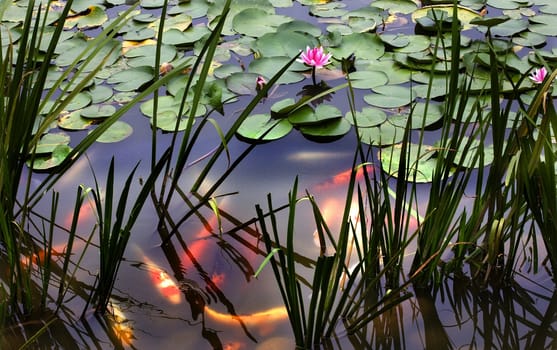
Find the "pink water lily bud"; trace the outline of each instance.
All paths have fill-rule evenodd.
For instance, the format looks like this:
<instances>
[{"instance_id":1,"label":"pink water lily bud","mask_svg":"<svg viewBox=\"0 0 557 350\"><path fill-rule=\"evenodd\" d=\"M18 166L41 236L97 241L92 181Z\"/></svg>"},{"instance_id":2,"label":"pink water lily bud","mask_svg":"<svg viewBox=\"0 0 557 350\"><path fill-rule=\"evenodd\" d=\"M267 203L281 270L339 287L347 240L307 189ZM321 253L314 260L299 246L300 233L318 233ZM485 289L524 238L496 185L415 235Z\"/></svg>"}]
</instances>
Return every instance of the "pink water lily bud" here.
<instances>
[{"instance_id":1,"label":"pink water lily bud","mask_svg":"<svg viewBox=\"0 0 557 350\"><path fill-rule=\"evenodd\" d=\"M256 90L260 90L266 85L267 81L262 76L258 76L256 79Z\"/></svg>"},{"instance_id":2,"label":"pink water lily bud","mask_svg":"<svg viewBox=\"0 0 557 350\"><path fill-rule=\"evenodd\" d=\"M547 74L547 71L545 67L541 67L540 69L536 68L529 76L529 78L536 84L542 84Z\"/></svg>"},{"instance_id":3,"label":"pink water lily bud","mask_svg":"<svg viewBox=\"0 0 557 350\"><path fill-rule=\"evenodd\" d=\"M303 53L302 51L299 61L309 66L317 68L321 68L326 65L330 63L329 59L331 58L332 54L326 54L322 47L309 48L309 45Z\"/></svg>"}]
</instances>

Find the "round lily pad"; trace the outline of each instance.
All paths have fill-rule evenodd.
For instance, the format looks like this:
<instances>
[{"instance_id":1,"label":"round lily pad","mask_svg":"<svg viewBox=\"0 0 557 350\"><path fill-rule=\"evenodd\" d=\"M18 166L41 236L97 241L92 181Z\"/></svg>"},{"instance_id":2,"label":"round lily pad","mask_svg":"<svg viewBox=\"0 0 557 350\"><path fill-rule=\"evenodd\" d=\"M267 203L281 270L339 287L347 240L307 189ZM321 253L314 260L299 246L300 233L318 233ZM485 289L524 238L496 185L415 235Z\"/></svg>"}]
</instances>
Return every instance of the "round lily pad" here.
<instances>
[{"instance_id":1,"label":"round lily pad","mask_svg":"<svg viewBox=\"0 0 557 350\"><path fill-rule=\"evenodd\" d=\"M43 157L36 157L31 165L29 160L26 165L36 171L44 171L53 169L60 165L71 151L71 147L67 145L57 145L53 152L47 156Z\"/></svg>"},{"instance_id":2,"label":"round lily pad","mask_svg":"<svg viewBox=\"0 0 557 350\"><path fill-rule=\"evenodd\" d=\"M67 130L83 130L94 124L96 120L83 118L80 114L80 110L78 110L70 113L66 113L59 116L57 123L58 127Z\"/></svg>"},{"instance_id":3,"label":"round lily pad","mask_svg":"<svg viewBox=\"0 0 557 350\"><path fill-rule=\"evenodd\" d=\"M255 114L247 117L237 130L237 135L244 140L257 141L269 141L281 138L287 135L292 129L292 124L289 123L287 119L275 120L268 114Z\"/></svg>"},{"instance_id":4,"label":"round lily pad","mask_svg":"<svg viewBox=\"0 0 557 350\"><path fill-rule=\"evenodd\" d=\"M364 100L369 104L377 107L388 108L396 108L404 106L409 104L415 100L415 94L411 88L395 85L383 85L385 86L380 86L373 89L374 94L364 96Z\"/></svg>"},{"instance_id":5,"label":"round lily pad","mask_svg":"<svg viewBox=\"0 0 557 350\"><path fill-rule=\"evenodd\" d=\"M103 133L96 139L97 142L106 143L113 143L118 142L126 138L133 133L133 129L128 123L121 121L116 121Z\"/></svg>"},{"instance_id":6,"label":"round lily pad","mask_svg":"<svg viewBox=\"0 0 557 350\"><path fill-rule=\"evenodd\" d=\"M312 139L317 140L323 141L336 139L341 137L345 135L349 132L351 128L351 124L344 118L336 118L320 123L300 126L300 130L304 136L309 137Z\"/></svg>"},{"instance_id":7,"label":"round lily pad","mask_svg":"<svg viewBox=\"0 0 557 350\"><path fill-rule=\"evenodd\" d=\"M387 114L382 110L377 108L369 107L365 107L360 111L356 111L354 115L350 112L347 112L345 117L350 123L359 127L372 127L381 124L387 120Z\"/></svg>"},{"instance_id":8,"label":"round lily pad","mask_svg":"<svg viewBox=\"0 0 557 350\"><path fill-rule=\"evenodd\" d=\"M113 115L116 111L116 107L112 105L108 105L96 104L97 105L92 105L85 108L80 111L80 115L85 118L96 119L101 119L109 117Z\"/></svg>"}]
</instances>

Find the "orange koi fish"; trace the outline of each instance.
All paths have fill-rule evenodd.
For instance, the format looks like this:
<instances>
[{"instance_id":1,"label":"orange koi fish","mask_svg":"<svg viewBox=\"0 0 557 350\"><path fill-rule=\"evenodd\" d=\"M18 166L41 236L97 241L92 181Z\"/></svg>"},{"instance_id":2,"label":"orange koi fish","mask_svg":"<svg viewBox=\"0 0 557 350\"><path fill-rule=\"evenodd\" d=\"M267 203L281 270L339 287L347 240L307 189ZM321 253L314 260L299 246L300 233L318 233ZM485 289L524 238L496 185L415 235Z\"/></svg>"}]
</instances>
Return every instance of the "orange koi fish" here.
<instances>
[{"instance_id":1,"label":"orange koi fish","mask_svg":"<svg viewBox=\"0 0 557 350\"><path fill-rule=\"evenodd\" d=\"M251 314L237 315L233 315L226 313L222 313L213 309L211 309L207 304L205 307L205 315L215 322L225 325L235 325L242 324L249 328L255 327L267 331L273 326L288 319L288 314L286 308L283 306L279 306Z\"/></svg>"},{"instance_id":2,"label":"orange koi fish","mask_svg":"<svg viewBox=\"0 0 557 350\"><path fill-rule=\"evenodd\" d=\"M151 280L161 295L168 301L173 304L180 304L182 301L182 294L180 289L175 281L161 268L148 258L137 245L136 248L142 258L143 262L147 267Z\"/></svg>"},{"instance_id":3,"label":"orange koi fish","mask_svg":"<svg viewBox=\"0 0 557 350\"><path fill-rule=\"evenodd\" d=\"M123 343L130 346L135 338L133 334L133 329L130 322L117 304L111 302L110 307L109 322L111 323L111 327L113 331L119 340Z\"/></svg>"},{"instance_id":4,"label":"orange koi fish","mask_svg":"<svg viewBox=\"0 0 557 350\"><path fill-rule=\"evenodd\" d=\"M315 186L315 190L319 191L322 190L333 188L343 185L347 185L349 182L351 177L352 169L348 169L335 175L330 179ZM359 167L356 172L355 180L358 181L362 180L364 176L364 167ZM365 167L367 171L368 175L374 174L374 167L371 165L366 165Z\"/></svg>"}]
</instances>

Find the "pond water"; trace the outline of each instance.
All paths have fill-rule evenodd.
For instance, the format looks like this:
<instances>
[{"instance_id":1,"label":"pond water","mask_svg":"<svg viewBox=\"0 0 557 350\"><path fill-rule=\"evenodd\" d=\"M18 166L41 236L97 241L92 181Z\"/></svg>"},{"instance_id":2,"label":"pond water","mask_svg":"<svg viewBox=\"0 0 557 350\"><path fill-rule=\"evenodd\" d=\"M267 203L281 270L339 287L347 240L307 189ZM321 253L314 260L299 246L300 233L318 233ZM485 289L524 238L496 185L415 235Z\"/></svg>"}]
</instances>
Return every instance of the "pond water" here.
<instances>
[{"instance_id":1,"label":"pond water","mask_svg":"<svg viewBox=\"0 0 557 350\"><path fill-rule=\"evenodd\" d=\"M133 230L119 271L111 301L114 312L123 314L116 325L90 312L79 318L87 300L81 295L69 298L62 311L63 321L57 322L40 338L41 348L234 349L286 349L295 347L292 332L272 270L268 265L256 279L253 275L267 254L255 221L255 204L265 206L270 192L275 206L286 204L296 176L299 180L299 192L307 190L314 196L333 227L339 228L347 185L357 143L354 135L350 133L335 141L315 142L295 131L278 140L257 145L231 173L217 191L221 223L210 207L204 207L180 226L179 231L168 243L161 246L157 211L148 200ZM468 277L449 279L434 293L408 287L414 296L375 318L367 327L349 336L341 324L332 338L324 341L323 347L343 349L382 348L538 348L556 346L555 325L557 309L557 297L549 271L531 274L533 263L525 251L513 283L503 288L478 289ZM137 177L148 177L151 127L137 105L121 119L133 126L133 133L121 143L94 144L86 154L101 184L111 159L115 157L118 189L122 187L132 167L141 160ZM308 280L320 248L314 237L315 225L310 205L301 205L297 214L295 246L300 262L306 268L299 274ZM63 198L73 198L77 185L95 186L88 160L82 157L55 187ZM292 17L315 25L325 31L328 25L340 22L338 17L320 17L310 13L310 6L301 1L276 9L276 14ZM254 113L267 113L274 103L288 97L294 98L312 79L307 72L303 81L281 85L254 109ZM99 256L95 249L88 249L75 276L83 285L83 292L87 293L94 282ZM237 102L225 105L223 116L214 116L223 129L230 127L250 98L240 97ZM208 127L196 145L192 159L206 155L220 143L220 136ZM386 24L382 32L413 34L415 27L408 14L397 14L392 22ZM86 240L96 222L92 209L86 204L78 225ZM346 81L337 67L317 73L317 78L334 87ZM195 181L204 163L189 165L180 180L180 186L187 189ZM327 102L346 114L349 108L345 90L333 94ZM221 158L199 191L201 193L227 169L228 162ZM175 200L170 207L171 216L178 219L188 211L185 201ZM250 145L235 138L228 146L233 160ZM64 225L71 223L72 201L66 201L59 207ZM337 2L347 6L342 10L352 10L373 5L375 1L359 1ZM158 151L162 152L170 142L171 133L159 133ZM419 195L426 192L428 184L418 185L419 206L427 206L427 198ZM229 62L249 65L252 56L234 57ZM413 248L409 248L404 270L410 269ZM504 10L495 6L488 6L488 14L497 15ZM357 89L358 110L363 106L362 97L367 93ZM62 233L54 241L63 248L66 238ZM428 134L433 143L440 132L432 129ZM41 326L31 325L23 332L31 334ZM279 221L287 222L286 211L278 213ZM534 11L545 4L541 2L532 2ZM135 180L131 199L140 188ZM162 285L168 279L179 289ZM206 17L199 17L193 23L204 23ZM462 1L464 6L482 1ZM307 287L304 292L309 300L311 292ZM143 9L144 14L159 10ZM36 174L37 180L46 175ZM378 171L379 163L372 170Z\"/></svg>"}]
</instances>

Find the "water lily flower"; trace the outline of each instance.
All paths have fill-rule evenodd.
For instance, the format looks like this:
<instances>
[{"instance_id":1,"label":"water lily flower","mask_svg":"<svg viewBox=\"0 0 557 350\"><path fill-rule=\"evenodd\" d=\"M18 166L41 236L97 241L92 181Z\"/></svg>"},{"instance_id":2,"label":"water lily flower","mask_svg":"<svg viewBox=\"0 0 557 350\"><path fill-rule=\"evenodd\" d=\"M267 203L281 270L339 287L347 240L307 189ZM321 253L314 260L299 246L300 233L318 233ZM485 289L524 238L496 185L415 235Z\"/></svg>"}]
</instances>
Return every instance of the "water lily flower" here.
<instances>
[{"instance_id":1,"label":"water lily flower","mask_svg":"<svg viewBox=\"0 0 557 350\"><path fill-rule=\"evenodd\" d=\"M542 84L547 74L547 71L545 67L541 67L540 69L536 68L529 76L529 78L536 84Z\"/></svg>"},{"instance_id":2,"label":"water lily flower","mask_svg":"<svg viewBox=\"0 0 557 350\"><path fill-rule=\"evenodd\" d=\"M326 65L330 63L330 59L333 54L327 53L329 54L325 53L322 47L311 48L307 45L305 52L302 52L299 61L311 67L312 67L312 77L314 85L316 85L315 76L315 71L317 68L321 68Z\"/></svg>"},{"instance_id":3,"label":"water lily flower","mask_svg":"<svg viewBox=\"0 0 557 350\"><path fill-rule=\"evenodd\" d=\"M326 65L330 63L329 60L333 54L326 54L322 47L311 48L306 46L306 51L301 53L300 60L303 63L309 66L316 68L321 68Z\"/></svg>"},{"instance_id":4,"label":"water lily flower","mask_svg":"<svg viewBox=\"0 0 557 350\"><path fill-rule=\"evenodd\" d=\"M260 76L259 75L256 79L256 90L259 91L265 86L267 82L264 77Z\"/></svg>"},{"instance_id":5,"label":"water lily flower","mask_svg":"<svg viewBox=\"0 0 557 350\"><path fill-rule=\"evenodd\" d=\"M160 75L163 76L167 74L169 72L174 68L173 65L167 62L165 62L160 65L159 70Z\"/></svg>"}]
</instances>

